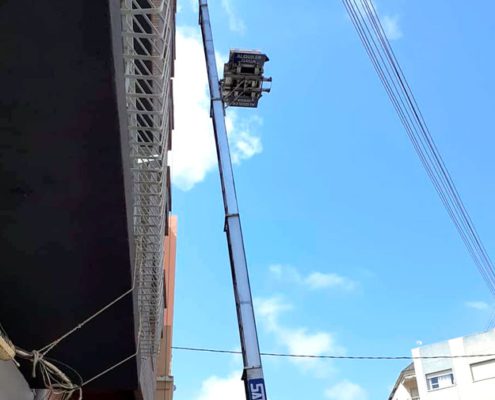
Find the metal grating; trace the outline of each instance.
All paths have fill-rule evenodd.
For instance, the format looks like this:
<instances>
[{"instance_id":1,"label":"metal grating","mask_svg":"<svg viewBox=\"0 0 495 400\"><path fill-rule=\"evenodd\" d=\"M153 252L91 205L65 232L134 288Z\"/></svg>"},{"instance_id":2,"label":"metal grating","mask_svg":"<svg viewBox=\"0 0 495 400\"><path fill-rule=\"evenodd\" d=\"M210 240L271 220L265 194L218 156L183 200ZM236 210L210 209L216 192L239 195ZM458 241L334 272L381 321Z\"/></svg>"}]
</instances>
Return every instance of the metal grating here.
<instances>
[{"instance_id":1,"label":"metal grating","mask_svg":"<svg viewBox=\"0 0 495 400\"><path fill-rule=\"evenodd\" d=\"M146 358L155 356L158 352L163 321L163 268L165 225L168 207L167 154L172 126L172 97L171 78L174 56L175 0L121 0L122 28L124 55L126 98L130 147L130 155L133 183L133 200L136 282L139 311L139 346L142 357Z\"/></svg>"}]
</instances>

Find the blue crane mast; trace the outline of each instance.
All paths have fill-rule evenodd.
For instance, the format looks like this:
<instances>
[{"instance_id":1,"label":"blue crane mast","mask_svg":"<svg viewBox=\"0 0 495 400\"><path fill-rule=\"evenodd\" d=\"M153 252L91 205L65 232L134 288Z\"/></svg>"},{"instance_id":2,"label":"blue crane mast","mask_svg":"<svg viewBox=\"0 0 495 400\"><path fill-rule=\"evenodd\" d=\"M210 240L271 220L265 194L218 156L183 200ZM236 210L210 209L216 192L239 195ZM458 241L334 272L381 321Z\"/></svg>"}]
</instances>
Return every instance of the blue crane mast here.
<instances>
[{"instance_id":1,"label":"blue crane mast","mask_svg":"<svg viewBox=\"0 0 495 400\"><path fill-rule=\"evenodd\" d=\"M257 107L260 98L264 92L269 92L270 88L264 87L264 83L271 82L271 78L264 78L263 73L264 62L268 61L268 57L259 51L245 50L231 50L228 61L224 67L224 79L219 80L215 57L215 53L207 0L199 0L199 21L201 28L208 75L211 103L211 115L213 123L225 213L225 230L227 238L241 344L244 368L242 378L244 382L247 400L266 400L267 398L257 332L246 257L239 213L225 119L225 107Z\"/></svg>"}]
</instances>

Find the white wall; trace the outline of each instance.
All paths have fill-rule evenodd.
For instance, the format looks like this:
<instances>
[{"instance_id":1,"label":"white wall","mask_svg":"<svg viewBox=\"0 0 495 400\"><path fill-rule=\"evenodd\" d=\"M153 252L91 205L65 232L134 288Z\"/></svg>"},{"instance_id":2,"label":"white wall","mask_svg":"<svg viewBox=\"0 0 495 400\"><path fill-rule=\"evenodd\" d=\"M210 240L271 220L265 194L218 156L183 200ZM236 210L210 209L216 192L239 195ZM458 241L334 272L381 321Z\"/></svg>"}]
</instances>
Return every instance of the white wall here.
<instances>
[{"instance_id":1,"label":"white wall","mask_svg":"<svg viewBox=\"0 0 495 400\"><path fill-rule=\"evenodd\" d=\"M410 394L404 386L400 385L397 388L392 400L410 400L411 398Z\"/></svg>"},{"instance_id":2,"label":"white wall","mask_svg":"<svg viewBox=\"0 0 495 400\"><path fill-rule=\"evenodd\" d=\"M478 357L474 358L458 358L439 360L415 360L414 365L421 400L491 400L495 399L495 364L487 366L484 372L494 377L480 381L474 382L471 370L471 364L495 358L495 357ZM432 345L413 349L412 356L490 354L495 353L495 330L480 334L463 337ZM447 369L452 369L454 376L455 386L429 391L427 387L426 374L441 371Z\"/></svg>"},{"instance_id":3,"label":"white wall","mask_svg":"<svg viewBox=\"0 0 495 400\"><path fill-rule=\"evenodd\" d=\"M32 400L34 396L26 381L15 365L10 361L0 361L0 400Z\"/></svg>"}]
</instances>

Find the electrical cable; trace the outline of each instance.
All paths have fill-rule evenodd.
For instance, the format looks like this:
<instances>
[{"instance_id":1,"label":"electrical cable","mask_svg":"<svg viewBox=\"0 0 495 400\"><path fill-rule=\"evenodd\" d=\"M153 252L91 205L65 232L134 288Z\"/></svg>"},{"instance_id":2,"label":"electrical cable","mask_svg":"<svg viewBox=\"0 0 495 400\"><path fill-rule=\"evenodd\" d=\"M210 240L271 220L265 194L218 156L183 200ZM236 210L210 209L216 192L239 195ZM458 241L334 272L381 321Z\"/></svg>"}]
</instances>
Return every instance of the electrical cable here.
<instances>
[{"instance_id":1,"label":"electrical cable","mask_svg":"<svg viewBox=\"0 0 495 400\"><path fill-rule=\"evenodd\" d=\"M414 95L387 37L372 0L342 0L348 14L388 96L416 152L449 216L456 228L468 252L493 296L495 296L495 269L492 261L484 245L440 153ZM495 326L495 316L490 320L489 327Z\"/></svg>"},{"instance_id":2,"label":"electrical cable","mask_svg":"<svg viewBox=\"0 0 495 400\"><path fill-rule=\"evenodd\" d=\"M405 106L403 98L399 96L398 100L396 96L400 94L397 84L392 80L390 71L385 67L388 76L392 83L385 78L382 65L378 62L376 57L370 46L370 42L364 33L364 29L361 25L361 29L358 28L359 32L364 44L385 87L403 123L416 151L420 158L440 197L457 228L470 253L478 264L478 261L463 229L459 225L457 217L441 187L443 182L439 182L431 165L431 157L420 149L425 147L417 137L417 128L414 124L409 110ZM360 21L356 18L364 18L360 8L356 7L353 11L353 21ZM379 55L382 63L384 63L383 57L379 50L373 37L371 35L371 40ZM370 30L366 24L366 30L370 36ZM487 276L482 268L481 272L484 277ZM391 89L392 85L394 90Z\"/></svg>"},{"instance_id":3,"label":"electrical cable","mask_svg":"<svg viewBox=\"0 0 495 400\"><path fill-rule=\"evenodd\" d=\"M491 329L495 326L495 311L493 311L491 315L489 320L485 329L487 331Z\"/></svg>"},{"instance_id":4,"label":"electrical cable","mask_svg":"<svg viewBox=\"0 0 495 400\"><path fill-rule=\"evenodd\" d=\"M447 359L470 358L495 357L495 353L491 354L480 354L458 355L448 355L426 356L366 356L368 355L360 356L328 355L302 354L279 353L273 352L260 352L262 356L289 358L301 358L324 359L353 360L405 360L428 359ZM195 352L201 352L225 354L243 355L241 351L231 350L190 347L172 346L172 349Z\"/></svg>"}]
</instances>

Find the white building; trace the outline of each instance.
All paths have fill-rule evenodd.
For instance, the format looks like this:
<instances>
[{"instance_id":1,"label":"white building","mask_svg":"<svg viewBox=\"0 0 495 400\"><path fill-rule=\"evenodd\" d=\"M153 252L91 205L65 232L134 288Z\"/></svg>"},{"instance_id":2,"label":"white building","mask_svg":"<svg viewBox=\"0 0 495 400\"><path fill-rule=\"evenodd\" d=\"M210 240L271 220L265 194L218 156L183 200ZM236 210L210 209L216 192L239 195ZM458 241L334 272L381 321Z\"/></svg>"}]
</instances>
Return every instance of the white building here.
<instances>
[{"instance_id":1,"label":"white building","mask_svg":"<svg viewBox=\"0 0 495 400\"><path fill-rule=\"evenodd\" d=\"M483 357L423 358L414 359L414 363L402 371L388 399L390 400L495 400L495 329L484 333L467 336L416 348L412 350L413 357L452 356L479 355L486 355Z\"/></svg>"},{"instance_id":2,"label":"white building","mask_svg":"<svg viewBox=\"0 0 495 400\"><path fill-rule=\"evenodd\" d=\"M415 371L413 362L402 371L399 376L388 400L420 400L419 395L418 388Z\"/></svg>"}]
</instances>

